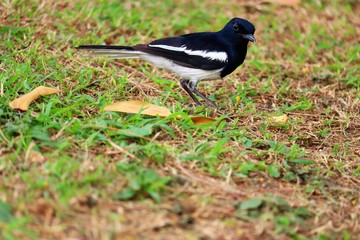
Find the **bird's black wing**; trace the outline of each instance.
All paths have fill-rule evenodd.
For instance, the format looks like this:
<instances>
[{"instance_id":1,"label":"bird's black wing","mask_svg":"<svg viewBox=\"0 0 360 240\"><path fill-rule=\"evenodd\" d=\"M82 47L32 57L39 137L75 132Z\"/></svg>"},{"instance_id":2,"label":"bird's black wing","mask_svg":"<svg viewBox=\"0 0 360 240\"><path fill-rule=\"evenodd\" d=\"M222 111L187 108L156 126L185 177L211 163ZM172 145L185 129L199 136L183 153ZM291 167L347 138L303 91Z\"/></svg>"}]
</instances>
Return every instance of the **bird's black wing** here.
<instances>
[{"instance_id":1,"label":"bird's black wing","mask_svg":"<svg viewBox=\"0 0 360 240\"><path fill-rule=\"evenodd\" d=\"M215 33L196 33L184 35L179 37L167 38L156 40L148 44L142 44L132 47L136 50L168 59L182 66L192 68L197 68L205 70L214 70L224 68L227 64L227 54L222 47L214 34Z\"/></svg>"}]
</instances>

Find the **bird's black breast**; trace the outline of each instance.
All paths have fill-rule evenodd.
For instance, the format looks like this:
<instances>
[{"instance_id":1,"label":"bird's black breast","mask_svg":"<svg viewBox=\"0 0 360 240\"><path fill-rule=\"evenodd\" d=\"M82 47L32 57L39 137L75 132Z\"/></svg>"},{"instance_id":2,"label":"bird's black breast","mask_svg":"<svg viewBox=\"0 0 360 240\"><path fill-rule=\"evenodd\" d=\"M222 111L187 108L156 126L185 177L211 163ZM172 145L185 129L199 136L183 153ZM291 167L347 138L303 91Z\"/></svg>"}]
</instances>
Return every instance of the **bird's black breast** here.
<instances>
[{"instance_id":1,"label":"bird's black breast","mask_svg":"<svg viewBox=\"0 0 360 240\"><path fill-rule=\"evenodd\" d=\"M228 56L228 63L223 69L220 74L221 78L222 78L230 74L231 73L239 66L244 62L247 52L247 46L248 42L247 41L245 42L245 41L240 43L236 46L233 46L229 48L227 52Z\"/></svg>"}]
</instances>

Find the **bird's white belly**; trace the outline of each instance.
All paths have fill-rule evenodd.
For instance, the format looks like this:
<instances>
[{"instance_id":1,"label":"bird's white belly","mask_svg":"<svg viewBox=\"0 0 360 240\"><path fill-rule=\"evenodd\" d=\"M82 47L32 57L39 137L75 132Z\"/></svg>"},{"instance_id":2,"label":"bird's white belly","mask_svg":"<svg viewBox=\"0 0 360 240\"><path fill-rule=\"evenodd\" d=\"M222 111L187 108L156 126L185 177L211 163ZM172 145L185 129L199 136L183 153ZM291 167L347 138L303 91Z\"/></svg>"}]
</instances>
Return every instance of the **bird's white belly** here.
<instances>
[{"instance_id":1,"label":"bird's white belly","mask_svg":"<svg viewBox=\"0 0 360 240\"><path fill-rule=\"evenodd\" d=\"M193 68L184 67L177 64L172 61L162 57L150 55L148 54L144 54L139 57L151 63L156 66L173 72L182 79L186 79L198 81L203 80L207 80L216 79L220 78L220 73L222 69L210 70L205 70Z\"/></svg>"}]
</instances>

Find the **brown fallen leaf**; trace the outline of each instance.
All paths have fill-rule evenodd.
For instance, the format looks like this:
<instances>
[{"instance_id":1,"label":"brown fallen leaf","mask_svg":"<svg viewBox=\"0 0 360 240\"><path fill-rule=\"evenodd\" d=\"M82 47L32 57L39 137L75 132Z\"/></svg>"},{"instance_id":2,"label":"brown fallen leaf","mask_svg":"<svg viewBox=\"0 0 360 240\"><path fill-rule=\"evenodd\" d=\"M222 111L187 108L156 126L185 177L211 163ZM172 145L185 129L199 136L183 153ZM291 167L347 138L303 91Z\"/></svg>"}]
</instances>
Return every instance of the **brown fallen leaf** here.
<instances>
[{"instance_id":1,"label":"brown fallen leaf","mask_svg":"<svg viewBox=\"0 0 360 240\"><path fill-rule=\"evenodd\" d=\"M54 204L49 201L49 200L42 198L38 199L36 199L34 203L30 204L27 209L32 215L42 222L45 226L49 226L54 219L56 215L56 210Z\"/></svg>"},{"instance_id":2,"label":"brown fallen leaf","mask_svg":"<svg viewBox=\"0 0 360 240\"><path fill-rule=\"evenodd\" d=\"M206 117L198 116L189 116L191 120L192 120L195 125L205 124L208 123L216 121L216 119Z\"/></svg>"},{"instance_id":3,"label":"brown fallen leaf","mask_svg":"<svg viewBox=\"0 0 360 240\"><path fill-rule=\"evenodd\" d=\"M114 111L126 113L131 113L135 114L139 112L142 109L141 114L153 116L157 116L158 115L162 117L166 117L170 115L171 113L169 109L165 107L159 106L152 104L140 101L125 101L121 102L116 102L112 104L105 107L103 111Z\"/></svg>"},{"instance_id":4,"label":"brown fallen leaf","mask_svg":"<svg viewBox=\"0 0 360 240\"><path fill-rule=\"evenodd\" d=\"M40 164L46 161L45 157L38 151L34 150L34 149L36 146L35 142L32 142L30 143L25 155L25 160L26 162L29 161L32 163L40 163Z\"/></svg>"},{"instance_id":5,"label":"brown fallen leaf","mask_svg":"<svg viewBox=\"0 0 360 240\"><path fill-rule=\"evenodd\" d=\"M16 109L23 111L27 111L28 108L31 103L31 102L42 96L48 95L61 92L63 91L54 88L39 86L30 92L26 94L21 97L14 100L9 103L9 104L11 108Z\"/></svg>"},{"instance_id":6,"label":"brown fallen leaf","mask_svg":"<svg viewBox=\"0 0 360 240\"><path fill-rule=\"evenodd\" d=\"M39 152L33 150L29 152L29 156L28 156L30 161L33 163L40 163L40 164L46 161L45 157Z\"/></svg>"}]
</instances>

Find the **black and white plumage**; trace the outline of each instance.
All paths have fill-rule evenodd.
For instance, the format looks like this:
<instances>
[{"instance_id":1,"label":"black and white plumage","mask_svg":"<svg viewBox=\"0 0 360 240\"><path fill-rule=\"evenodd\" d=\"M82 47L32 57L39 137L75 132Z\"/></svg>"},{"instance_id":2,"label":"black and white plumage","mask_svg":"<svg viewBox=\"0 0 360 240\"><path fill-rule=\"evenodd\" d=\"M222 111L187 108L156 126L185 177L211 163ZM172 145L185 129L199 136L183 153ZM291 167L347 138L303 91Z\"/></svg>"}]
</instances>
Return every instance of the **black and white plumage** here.
<instances>
[{"instance_id":1,"label":"black and white plumage","mask_svg":"<svg viewBox=\"0 0 360 240\"><path fill-rule=\"evenodd\" d=\"M196 87L199 81L222 78L234 71L237 67L243 63L246 56L248 41L255 42L254 34L255 30L254 26L249 21L239 18L234 18L226 24L224 28L217 32L204 32L187 34L177 37L165 38L156 40L147 44L140 44L133 46L84 45L77 49L89 51L91 55L105 56L116 59L133 58L139 58L147 61L158 67L166 69L171 71L181 78L181 85L196 103L200 105L199 101L194 94L205 100L212 108L217 106L197 90Z\"/></svg>"}]
</instances>

